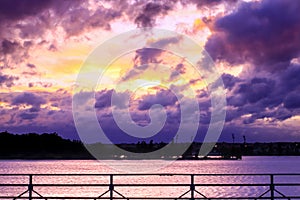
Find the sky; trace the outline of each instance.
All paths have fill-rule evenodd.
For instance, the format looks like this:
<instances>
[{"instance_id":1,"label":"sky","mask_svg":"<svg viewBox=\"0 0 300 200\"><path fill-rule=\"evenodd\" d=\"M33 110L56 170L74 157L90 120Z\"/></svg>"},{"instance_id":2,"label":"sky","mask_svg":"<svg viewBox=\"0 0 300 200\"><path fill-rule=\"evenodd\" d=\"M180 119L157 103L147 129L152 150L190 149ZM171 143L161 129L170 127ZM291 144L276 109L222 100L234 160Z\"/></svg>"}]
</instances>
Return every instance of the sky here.
<instances>
[{"instance_id":1,"label":"sky","mask_svg":"<svg viewBox=\"0 0 300 200\"><path fill-rule=\"evenodd\" d=\"M290 0L256 0L252 1L234 0L176 0L172 1L116 0L112 1L100 0L49 0L45 1L35 0L0 0L0 130L19 134L33 132L39 133L56 132L64 138L79 139L74 120L74 108L72 104L74 97L82 100L79 111L84 116L91 112L95 113L100 126L108 138L115 143L122 142L134 142L153 139L155 142L177 140L176 135L182 124L185 136L181 141L197 140L202 142L209 129L214 110L210 89L214 90L215 80L207 81L202 71L195 67L189 60L202 54L187 48L185 37L190 39L205 50L215 67L222 82L226 103L224 110L226 114L219 141L232 141L233 133L237 142L243 142L243 135L250 142L300 141L300 1ZM143 48L132 50L130 43L113 39L119 35L137 28L141 29L150 34ZM128 48L128 52L115 58L108 67L90 60L93 50L103 51L102 57L109 54L116 54L113 50L100 48L105 41L110 41L113 49ZM103 70L102 78L97 83L95 90L78 90L78 73L84 73L87 85L97 70ZM137 125L134 130L142 131L156 121L161 129L154 127L156 135L144 132L134 136L127 133L131 125ZM179 35L156 38L151 36L152 30L156 28L174 32ZM159 45L168 48L177 48L187 52L188 56L177 55L173 52L145 47ZM88 121L76 119L85 126L87 135L94 131ZM198 125L197 135L191 137L192 127ZM92 101L84 101L85 96L93 95ZM112 105L113 95L117 100L117 105ZM119 112L119 119L114 118L114 112ZM81 71L83 66L88 66L84 72ZM192 107L196 101L197 109ZM162 105L156 108L156 104Z\"/></svg>"}]
</instances>

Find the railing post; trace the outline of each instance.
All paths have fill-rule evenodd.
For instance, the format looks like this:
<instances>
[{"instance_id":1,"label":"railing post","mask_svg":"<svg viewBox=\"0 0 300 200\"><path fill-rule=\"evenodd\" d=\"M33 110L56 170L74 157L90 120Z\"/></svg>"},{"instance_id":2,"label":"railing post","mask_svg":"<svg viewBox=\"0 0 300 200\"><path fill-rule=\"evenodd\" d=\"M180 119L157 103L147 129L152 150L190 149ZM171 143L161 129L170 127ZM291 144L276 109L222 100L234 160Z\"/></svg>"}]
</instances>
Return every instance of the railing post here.
<instances>
[{"instance_id":1,"label":"railing post","mask_svg":"<svg viewBox=\"0 0 300 200\"><path fill-rule=\"evenodd\" d=\"M113 176L111 173L110 178L110 183L109 187L110 195L110 200L113 200L113 193L114 189L113 180Z\"/></svg>"},{"instance_id":2,"label":"railing post","mask_svg":"<svg viewBox=\"0 0 300 200\"><path fill-rule=\"evenodd\" d=\"M274 188L275 190L274 181L274 176L272 173L270 176L270 196L271 200L274 200L275 199L274 194Z\"/></svg>"},{"instance_id":3,"label":"railing post","mask_svg":"<svg viewBox=\"0 0 300 200\"><path fill-rule=\"evenodd\" d=\"M191 195L191 200L194 200L195 199L194 196L195 187L194 182L194 176L192 173L191 178L191 183L190 187Z\"/></svg>"},{"instance_id":4,"label":"railing post","mask_svg":"<svg viewBox=\"0 0 300 200\"><path fill-rule=\"evenodd\" d=\"M32 179L32 175L29 175L29 181L28 190L29 198L28 196L29 200L32 200L32 194L33 188Z\"/></svg>"}]
</instances>

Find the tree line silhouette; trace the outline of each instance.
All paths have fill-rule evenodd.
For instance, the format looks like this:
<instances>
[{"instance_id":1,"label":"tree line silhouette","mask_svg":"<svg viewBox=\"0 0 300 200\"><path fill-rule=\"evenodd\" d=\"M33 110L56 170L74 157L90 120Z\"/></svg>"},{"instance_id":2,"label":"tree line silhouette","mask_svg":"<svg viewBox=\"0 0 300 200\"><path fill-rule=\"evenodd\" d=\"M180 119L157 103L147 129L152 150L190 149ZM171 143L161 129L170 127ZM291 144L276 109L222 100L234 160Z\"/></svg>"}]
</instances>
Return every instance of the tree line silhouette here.
<instances>
[{"instance_id":1,"label":"tree line silhouette","mask_svg":"<svg viewBox=\"0 0 300 200\"><path fill-rule=\"evenodd\" d=\"M0 159L95 159L86 149L82 142L77 140L64 139L56 133L47 133L39 134L35 133L21 134L12 134L6 131L0 133ZM208 156L219 156L224 159L228 159L233 157L237 158L241 158L242 155L250 156L271 155L300 155L300 142L286 142L264 143L247 143L244 139L244 143L217 143ZM98 158L105 159L114 159L122 157L129 159L135 159L124 155L115 155L115 151L112 149L117 147L126 150L123 152L144 153L153 152L166 146L168 144L163 142L155 143L152 139L148 144L144 141L128 144L123 143L114 145L110 144L103 144L99 143L89 144L92 149L94 147L99 149L99 154ZM199 149L201 148L202 143L193 142L182 155L171 154L161 155L157 155L160 157L154 157L161 159L161 158L168 159L168 157L177 156L178 158L185 159L198 158ZM181 149L188 144L176 143L172 143L174 149Z\"/></svg>"},{"instance_id":2,"label":"tree line silhouette","mask_svg":"<svg viewBox=\"0 0 300 200\"><path fill-rule=\"evenodd\" d=\"M80 141L65 139L61 137L56 133L45 133L41 134L33 133L23 134L17 135L9 133L7 131L0 133L0 158L25 159L80 159L84 158L87 159L93 157L89 154Z\"/></svg>"}]
</instances>

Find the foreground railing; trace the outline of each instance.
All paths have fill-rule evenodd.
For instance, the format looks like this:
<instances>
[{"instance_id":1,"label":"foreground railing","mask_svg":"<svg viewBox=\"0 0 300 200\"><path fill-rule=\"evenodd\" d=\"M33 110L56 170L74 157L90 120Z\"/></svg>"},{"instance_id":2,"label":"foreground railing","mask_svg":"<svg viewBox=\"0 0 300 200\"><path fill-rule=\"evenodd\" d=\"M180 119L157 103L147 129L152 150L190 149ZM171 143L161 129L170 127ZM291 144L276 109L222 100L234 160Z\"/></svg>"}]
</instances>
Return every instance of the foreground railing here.
<instances>
[{"instance_id":1,"label":"foreground railing","mask_svg":"<svg viewBox=\"0 0 300 200\"><path fill-rule=\"evenodd\" d=\"M197 199L269 199L300 199L300 174L0 174L0 199L66 199L128 199L188 199L192 200ZM263 191L260 195L255 194L245 196L242 194L237 194L240 196L226 196L225 194L217 197L210 193L207 188L226 188L231 189L234 187L261 188L257 191ZM176 196L172 194L161 197L149 195L143 196L143 192L148 188L152 188L148 192L155 194L155 189L159 189L164 192L176 188L186 189L185 191ZM69 196L61 195L49 195L49 193L54 194L59 190L61 194L64 190L60 188L76 188L76 195ZM103 190L94 196L87 196L81 195L89 188L100 188ZM125 187L128 188L128 191L133 188L144 188L137 196L134 191L129 194L123 194L118 190ZM297 194L290 195L286 194L282 188L287 188ZM81 181L85 181L85 183L77 183L71 182L75 177ZM240 182L229 183L234 176ZM227 183L217 183L212 179L219 180L225 180ZM285 182L281 180L284 176L286 181L296 179L296 181ZM165 179L176 180L175 182L166 182ZM127 180L127 183L117 183L121 180ZM130 179L142 181L132 183ZM21 189L25 190L20 193L16 193ZM43 191L48 194L44 194L38 190ZM115 184L115 178L119 180ZM47 179L51 181L51 183L47 183ZM258 178L260 181L253 181ZM205 181L200 181L207 177ZM154 180L158 181L156 184ZM37 179L35 183L34 179ZM14 194L10 193L17 192Z\"/></svg>"}]
</instances>

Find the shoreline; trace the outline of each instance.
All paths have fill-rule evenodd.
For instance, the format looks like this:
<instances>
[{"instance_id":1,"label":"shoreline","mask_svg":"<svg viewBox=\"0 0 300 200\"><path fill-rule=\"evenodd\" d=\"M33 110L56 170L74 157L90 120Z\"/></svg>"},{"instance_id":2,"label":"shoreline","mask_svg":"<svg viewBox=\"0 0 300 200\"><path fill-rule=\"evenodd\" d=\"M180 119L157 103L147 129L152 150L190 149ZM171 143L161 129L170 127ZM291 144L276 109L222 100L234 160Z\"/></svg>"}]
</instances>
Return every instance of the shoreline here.
<instances>
[{"instance_id":1,"label":"shoreline","mask_svg":"<svg viewBox=\"0 0 300 200\"><path fill-rule=\"evenodd\" d=\"M116 160L120 161L125 160L127 161L132 160L154 160L169 161L173 160L180 161L211 161L209 160L218 161L239 161L244 159L226 159L209 157L209 158L189 159L185 159L179 158L175 159L171 159L151 158L144 158L140 159L130 158L132 159L124 158L105 158L101 159L91 158L79 158L59 157L61 158L55 157L50 157L52 158L46 157L33 157L27 158L16 157L12 158L0 158L0 161L19 161L17 160L24 161L60 161L64 160L69 161L75 160L73 161L80 160L85 161L83 160L89 161L96 160L94 161L100 160L98 161L112 160ZM243 158L255 157L300 157L299 155L246 155L248 156L243 156Z\"/></svg>"}]
</instances>

